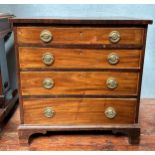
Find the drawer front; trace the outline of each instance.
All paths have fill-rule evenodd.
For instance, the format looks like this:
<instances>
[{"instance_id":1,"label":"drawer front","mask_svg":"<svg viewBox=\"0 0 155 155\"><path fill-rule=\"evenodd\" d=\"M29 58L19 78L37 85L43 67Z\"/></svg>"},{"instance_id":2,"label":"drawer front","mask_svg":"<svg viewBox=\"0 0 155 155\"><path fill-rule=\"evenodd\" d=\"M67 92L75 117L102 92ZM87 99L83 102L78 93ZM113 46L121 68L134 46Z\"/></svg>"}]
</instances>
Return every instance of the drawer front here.
<instances>
[{"instance_id":1,"label":"drawer front","mask_svg":"<svg viewBox=\"0 0 155 155\"><path fill-rule=\"evenodd\" d=\"M114 44L118 43L121 44L125 44L142 45L143 43L143 39L144 29L142 28L79 28L76 27L72 28L67 27L69 28L43 27L18 27L17 30L17 40L20 45L20 43L39 44L67 44Z\"/></svg>"},{"instance_id":2,"label":"drawer front","mask_svg":"<svg viewBox=\"0 0 155 155\"><path fill-rule=\"evenodd\" d=\"M19 48L19 55L20 67L21 69L34 68L40 68L44 69L49 68L68 68L66 69L73 68L97 68L101 69L108 68L140 68L140 55L142 51L140 50L121 50L123 49L115 50L109 50L81 49L74 49L48 48Z\"/></svg>"},{"instance_id":3,"label":"drawer front","mask_svg":"<svg viewBox=\"0 0 155 155\"><path fill-rule=\"evenodd\" d=\"M80 98L82 99L60 98L54 98L50 99L28 99L23 101L24 115L24 124L43 124L52 125L56 124L63 125L68 124L66 125L75 124L121 124L134 123L135 119L136 109L136 104L137 104L136 100L132 99L123 99L125 100L119 99L88 99L90 98L84 99Z\"/></svg>"},{"instance_id":4,"label":"drawer front","mask_svg":"<svg viewBox=\"0 0 155 155\"><path fill-rule=\"evenodd\" d=\"M139 74L135 72L64 72L50 71L39 72L35 71L37 72L22 72L20 73L21 79L21 85L22 95L75 95L115 95L113 96L122 95L137 95L137 91L139 76Z\"/></svg>"}]
</instances>

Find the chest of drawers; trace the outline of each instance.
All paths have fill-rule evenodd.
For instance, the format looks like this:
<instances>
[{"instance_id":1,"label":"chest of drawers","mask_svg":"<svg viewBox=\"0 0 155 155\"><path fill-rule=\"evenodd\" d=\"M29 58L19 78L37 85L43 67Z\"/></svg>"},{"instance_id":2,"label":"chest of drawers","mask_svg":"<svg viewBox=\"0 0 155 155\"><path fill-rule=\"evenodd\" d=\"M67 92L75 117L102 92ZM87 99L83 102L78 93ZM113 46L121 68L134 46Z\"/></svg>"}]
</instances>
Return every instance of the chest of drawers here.
<instances>
[{"instance_id":1,"label":"chest of drawers","mask_svg":"<svg viewBox=\"0 0 155 155\"><path fill-rule=\"evenodd\" d=\"M18 81L19 85L21 122L19 129L19 137L21 144L27 144L30 136L35 133L45 133L51 131L99 130L111 130L115 132L122 132L128 134L130 144L139 143L140 129L138 122L138 118L142 76L143 66L146 38L147 26L153 22L150 20L120 20L88 19L21 19L15 18L10 20L14 23L14 31L16 43L16 52L18 64Z\"/></svg>"}]
</instances>

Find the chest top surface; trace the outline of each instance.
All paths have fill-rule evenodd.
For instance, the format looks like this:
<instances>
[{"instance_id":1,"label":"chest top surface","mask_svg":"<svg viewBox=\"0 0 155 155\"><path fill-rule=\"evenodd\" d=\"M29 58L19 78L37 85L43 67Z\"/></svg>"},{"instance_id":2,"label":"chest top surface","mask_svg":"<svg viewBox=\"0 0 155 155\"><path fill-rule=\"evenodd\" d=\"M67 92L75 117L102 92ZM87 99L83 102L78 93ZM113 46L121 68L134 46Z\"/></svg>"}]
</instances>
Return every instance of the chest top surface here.
<instances>
[{"instance_id":1,"label":"chest top surface","mask_svg":"<svg viewBox=\"0 0 155 155\"><path fill-rule=\"evenodd\" d=\"M64 18L60 17L62 18L40 17L33 17L29 18L13 18L9 20L15 24L13 25L24 24L39 24L37 23L44 24L61 24L68 25L66 24L81 25L100 25L133 25L145 25L152 24L153 21L149 19L137 19L120 17L114 18L110 17L100 18Z\"/></svg>"}]
</instances>

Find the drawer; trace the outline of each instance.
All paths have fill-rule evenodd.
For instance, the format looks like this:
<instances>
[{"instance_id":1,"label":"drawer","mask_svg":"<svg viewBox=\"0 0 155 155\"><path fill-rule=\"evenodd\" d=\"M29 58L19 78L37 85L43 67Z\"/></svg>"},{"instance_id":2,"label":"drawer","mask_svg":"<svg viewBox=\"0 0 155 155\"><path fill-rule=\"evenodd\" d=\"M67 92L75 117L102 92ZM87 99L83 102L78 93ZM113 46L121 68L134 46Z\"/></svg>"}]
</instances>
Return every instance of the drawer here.
<instances>
[{"instance_id":1,"label":"drawer","mask_svg":"<svg viewBox=\"0 0 155 155\"><path fill-rule=\"evenodd\" d=\"M117 50L111 50L113 49L108 50L98 49L99 50L91 49L74 49L64 48L66 49L58 48L39 48L31 47L33 48L20 47L19 50L19 55L20 67L21 69L36 68L46 69L47 68L59 69L59 68L63 69L76 68L89 68L87 69L96 68L100 69L111 68L122 68L120 69L127 68L140 68L140 56L142 51L140 50L125 50L121 49Z\"/></svg>"},{"instance_id":2,"label":"drawer","mask_svg":"<svg viewBox=\"0 0 155 155\"><path fill-rule=\"evenodd\" d=\"M57 72L59 71L44 71L40 72L36 71L34 72L31 71L27 72L22 72L20 73L21 79L21 85L22 95L115 95L113 96L122 95L137 95L138 82L139 78L139 73L133 72L76 72L70 71L68 72L64 71Z\"/></svg>"},{"instance_id":3,"label":"drawer","mask_svg":"<svg viewBox=\"0 0 155 155\"><path fill-rule=\"evenodd\" d=\"M81 98L65 98L39 99L35 98L37 99L27 99L23 100L24 124L41 124L53 125L58 124L56 125L83 124L127 124L134 123L135 120L136 108L137 101L134 99L105 99L97 98L99 99Z\"/></svg>"},{"instance_id":4,"label":"drawer","mask_svg":"<svg viewBox=\"0 0 155 155\"><path fill-rule=\"evenodd\" d=\"M121 44L125 44L142 45L143 43L143 39L144 29L142 28L93 28L84 27L86 28L74 27L75 28L67 27L17 27L17 40L19 44L25 43L32 44L83 44L114 44L118 43Z\"/></svg>"}]
</instances>

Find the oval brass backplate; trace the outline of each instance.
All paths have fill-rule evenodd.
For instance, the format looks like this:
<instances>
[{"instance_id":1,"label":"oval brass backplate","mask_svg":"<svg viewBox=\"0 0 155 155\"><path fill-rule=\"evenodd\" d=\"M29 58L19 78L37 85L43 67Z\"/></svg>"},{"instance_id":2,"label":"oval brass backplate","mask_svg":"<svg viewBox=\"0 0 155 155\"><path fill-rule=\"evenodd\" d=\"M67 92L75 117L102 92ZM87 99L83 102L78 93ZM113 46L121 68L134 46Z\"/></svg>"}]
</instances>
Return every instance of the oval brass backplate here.
<instances>
[{"instance_id":1,"label":"oval brass backplate","mask_svg":"<svg viewBox=\"0 0 155 155\"><path fill-rule=\"evenodd\" d=\"M51 32L47 30L43 30L40 34L40 38L43 42L47 43L51 41L53 37Z\"/></svg>"},{"instance_id":2,"label":"oval brass backplate","mask_svg":"<svg viewBox=\"0 0 155 155\"><path fill-rule=\"evenodd\" d=\"M116 117L117 113L115 109L113 107L110 107L106 108L105 112L104 112L106 117L110 119L111 119L115 117Z\"/></svg>"},{"instance_id":3,"label":"oval brass backplate","mask_svg":"<svg viewBox=\"0 0 155 155\"><path fill-rule=\"evenodd\" d=\"M45 65L50 65L54 63L54 56L50 53L44 53L42 57L42 60Z\"/></svg>"},{"instance_id":4,"label":"oval brass backplate","mask_svg":"<svg viewBox=\"0 0 155 155\"><path fill-rule=\"evenodd\" d=\"M118 63L119 62L119 58L118 54L114 53L110 53L112 54L109 54L107 59L109 63L109 64L114 65Z\"/></svg>"},{"instance_id":5,"label":"oval brass backplate","mask_svg":"<svg viewBox=\"0 0 155 155\"><path fill-rule=\"evenodd\" d=\"M46 107L43 112L44 116L48 118L50 118L54 116L55 114L55 110L54 112L53 108L49 107Z\"/></svg>"},{"instance_id":6,"label":"oval brass backplate","mask_svg":"<svg viewBox=\"0 0 155 155\"><path fill-rule=\"evenodd\" d=\"M49 78L45 78L43 81L43 87L46 89L50 89L54 87L54 83L53 79Z\"/></svg>"},{"instance_id":7,"label":"oval brass backplate","mask_svg":"<svg viewBox=\"0 0 155 155\"><path fill-rule=\"evenodd\" d=\"M108 78L106 82L107 87L110 89L114 89L118 87L118 82L115 78L111 77L112 78Z\"/></svg>"},{"instance_id":8,"label":"oval brass backplate","mask_svg":"<svg viewBox=\"0 0 155 155\"><path fill-rule=\"evenodd\" d=\"M117 31L112 31L109 35L109 39L111 43L118 43L120 41L121 37L120 33Z\"/></svg>"}]
</instances>

